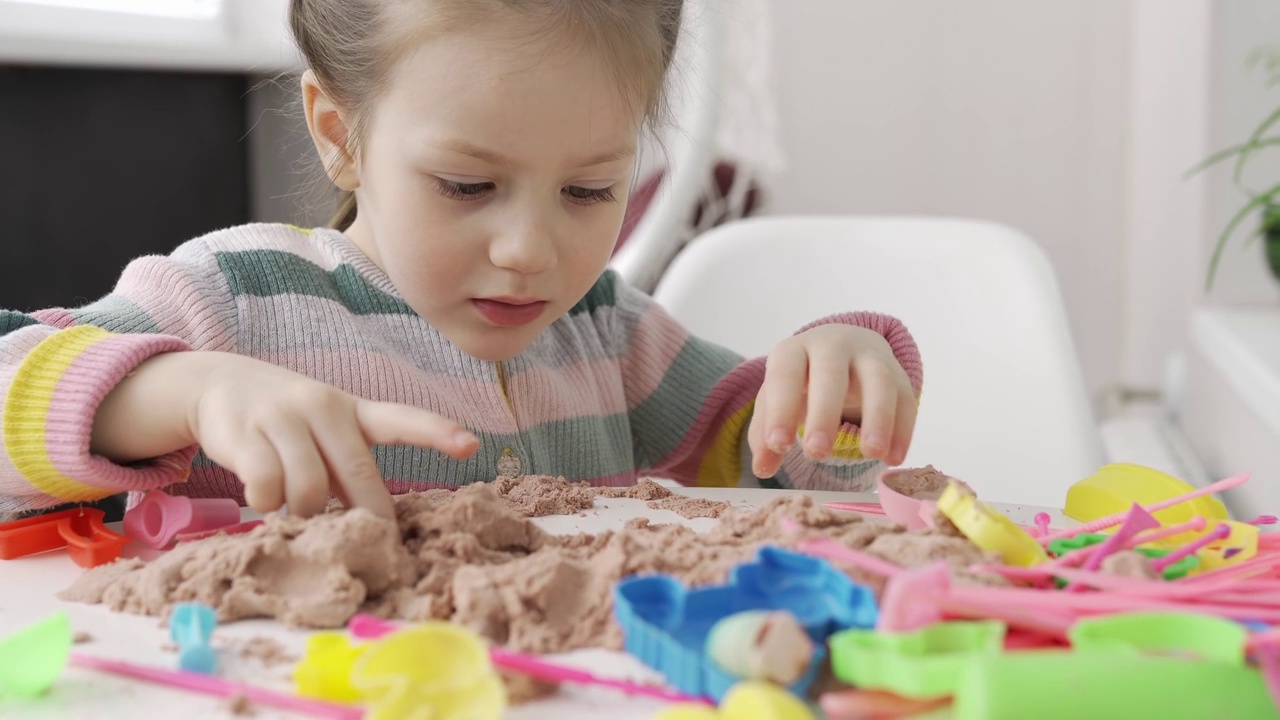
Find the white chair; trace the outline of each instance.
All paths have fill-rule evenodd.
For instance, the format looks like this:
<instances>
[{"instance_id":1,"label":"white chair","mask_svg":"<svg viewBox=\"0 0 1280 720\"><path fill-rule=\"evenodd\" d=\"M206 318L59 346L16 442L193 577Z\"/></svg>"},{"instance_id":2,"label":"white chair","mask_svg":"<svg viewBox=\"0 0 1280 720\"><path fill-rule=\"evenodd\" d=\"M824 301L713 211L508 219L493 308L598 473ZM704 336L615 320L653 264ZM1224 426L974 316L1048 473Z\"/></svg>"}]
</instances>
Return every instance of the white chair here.
<instances>
[{"instance_id":1,"label":"white chair","mask_svg":"<svg viewBox=\"0 0 1280 720\"><path fill-rule=\"evenodd\" d=\"M701 235L673 260L652 296L696 334L747 356L766 355L777 342L815 318L845 310L870 310L893 314L905 323L919 344L924 365L924 383L915 436L905 465L930 465L969 482L988 501L1062 507L1068 486L1103 465L1102 447L1056 280L1047 258L1029 238L1008 228L983 222L951 219L857 217L764 217L730 223Z\"/></svg>"}]
</instances>

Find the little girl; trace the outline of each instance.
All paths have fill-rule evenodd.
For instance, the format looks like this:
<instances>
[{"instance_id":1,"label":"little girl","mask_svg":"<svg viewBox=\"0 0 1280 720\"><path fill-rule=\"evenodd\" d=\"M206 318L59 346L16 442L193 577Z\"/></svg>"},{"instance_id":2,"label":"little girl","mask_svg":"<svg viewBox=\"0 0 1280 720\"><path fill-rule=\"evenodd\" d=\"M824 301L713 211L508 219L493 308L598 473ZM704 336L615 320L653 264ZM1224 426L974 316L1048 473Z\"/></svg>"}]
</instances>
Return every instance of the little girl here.
<instances>
[{"instance_id":1,"label":"little girl","mask_svg":"<svg viewBox=\"0 0 1280 720\"><path fill-rule=\"evenodd\" d=\"M283 506L304 517L321 511L330 496L390 517L392 493L537 473L620 486L650 474L699 485L735 485L751 474L782 487L867 489L879 461L900 464L908 449L921 382L919 353L905 327L887 315L852 313L823 318L781 342L768 358L748 360L690 335L647 296L626 286L606 266L621 226L643 127L661 116L664 81L680 30L680 0L291 0L290 25L309 68L301 79L306 120L330 180L349 194L334 228L256 224L222 230L188 242L166 257L143 257L129 264L112 294L80 309L0 314L0 514L159 488L186 495L233 497L263 512Z\"/></svg>"}]
</instances>

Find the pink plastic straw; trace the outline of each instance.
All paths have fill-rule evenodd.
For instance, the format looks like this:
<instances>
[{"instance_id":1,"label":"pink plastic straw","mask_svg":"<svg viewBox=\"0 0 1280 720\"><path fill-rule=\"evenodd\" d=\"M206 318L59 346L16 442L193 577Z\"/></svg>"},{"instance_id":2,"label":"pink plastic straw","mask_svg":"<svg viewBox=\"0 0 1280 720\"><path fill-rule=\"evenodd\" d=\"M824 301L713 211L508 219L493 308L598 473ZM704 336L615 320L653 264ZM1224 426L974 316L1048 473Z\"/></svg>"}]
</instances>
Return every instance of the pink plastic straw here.
<instances>
[{"instance_id":1,"label":"pink plastic straw","mask_svg":"<svg viewBox=\"0 0 1280 720\"><path fill-rule=\"evenodd\" d=\"M1250 477L1250 473L1241 473L1176 497L1167 499L1144 507L1147 512L1154 513L1203 496L1235 488L1245 483ZM1047 545L1054 540L1071 537L1084 533L1095 533L1122 523L1130 511L1126 511L1101 518L1081 526L1057 532L1039 539L1042 545Z\"/></svg>"},{"instance_id":2,"label":"pink plastic straw","mask_svg":"<svg viewBox=\"0 0 1280 720\"><path fill-rule=\"evenodd\" d=\"M847 502L832 502L824 505L826 508L835 510L848 511L865 514L884 515L886 514L882 507L879 503Z\"/></svg>"},{"instance_id":3,"label":"pink plastic straw","mask_svg":"<svg viewBox=\"0 0 1280 720\"><path fill-rule=\"evenodd\" d=\"M1258 526L1265 526L1277 524L1277 522L1280 522L1280 518L1274 515L1264 514L1247 521L1246 524Z\"/></svg>"},{"instance_id":4,"label":"pink plastic straw","mask_svg":"<svg viewBox=\"0 0 1280 720\"><path fill-rule=\"evenodd\" d=\"M881 576L893 577L905 572L902 567L867 553L854 550L830 538L820 538L805 541L797 545L797 551L829 560Z\"/></svg>"},{"instance_id":5,"label":"pink plastic straw","mask_svg":"<svg viewBox=\"0 0 1280 720\"><path fill-rule=\"evenodd\" d=\"M1162 557L1151 560L1150 568L1158 574L1163 572L1167 567L1196 552L1202 548L1230 537L1231 527L1224 522L1215 527L1213 531L1200 538L1177 549Z\"/></svg>"},{"instance_id":6,"label":"pink plastic straw","mask_svg":"<svg viewBox=\"0 0 1280 720\"><path fill-rule=\"evenodd\" d=\"M496 648L490 648L491 662L497 667L550 681L612 688L630 695L646 696L669 702L696 702L712 704L708 699L649 685L598 676L588 672L545 661L534 655ZM348 625L349 632L358 638L373 639L406 628L369 615L359 614L352 618Z\"/></svg>"},{"instance_id":7,"label":"pink plastic straw","mask_svg":"<svg viewBox=\"0 0 1280 720\"><path fill-rule=\"evenodd\" d=\"M491 658L495 666L518 673L556 682L572 683L612 688L630 695L646 696L670 702L701 702L705 704L714 704L705 698L697 697L648 685L597 676L588 672L548 662L529 654L495 648L491 650Z\"/></svg>"},{"instance_id":8,"label":"pink plastic straw","mask_svg":"<svg viewBox=\"0 0 1280 720\"><path fill-rule=\"evenodd\" d=\"M72 653L69 659L71 665L92 669L200 693L226 698L243 697L252 702L321 717L339 720L359 720L365 715L361 707L347 706L310 699L231 681L214 676L141 665L125 661Z\"/></svg>"}]
</instances>

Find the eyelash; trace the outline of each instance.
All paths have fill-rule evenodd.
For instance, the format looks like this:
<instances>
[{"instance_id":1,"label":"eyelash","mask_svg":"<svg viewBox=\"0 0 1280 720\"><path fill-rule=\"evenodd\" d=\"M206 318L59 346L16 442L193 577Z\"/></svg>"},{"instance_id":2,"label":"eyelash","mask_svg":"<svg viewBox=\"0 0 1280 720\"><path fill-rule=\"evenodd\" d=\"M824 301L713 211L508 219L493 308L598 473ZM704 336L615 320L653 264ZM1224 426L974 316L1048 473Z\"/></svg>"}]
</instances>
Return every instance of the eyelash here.
<instances>
[{"instance_id":1,"label":"eyelash","mask_svg":"<svg viewBox=\"0 0 1280 720\"><path fill-rule=\"evenodd\" d=\"M434 181L438 192L446 198L461 201L472 201L481 199L494 189L494 183L490 182L480 183L460 183L435 177ZM566 186L562 191L572 203L585 206L601 202L616 202L616 197L611 187L596 189L577 186Z\"/></svg>"}]
</instances>

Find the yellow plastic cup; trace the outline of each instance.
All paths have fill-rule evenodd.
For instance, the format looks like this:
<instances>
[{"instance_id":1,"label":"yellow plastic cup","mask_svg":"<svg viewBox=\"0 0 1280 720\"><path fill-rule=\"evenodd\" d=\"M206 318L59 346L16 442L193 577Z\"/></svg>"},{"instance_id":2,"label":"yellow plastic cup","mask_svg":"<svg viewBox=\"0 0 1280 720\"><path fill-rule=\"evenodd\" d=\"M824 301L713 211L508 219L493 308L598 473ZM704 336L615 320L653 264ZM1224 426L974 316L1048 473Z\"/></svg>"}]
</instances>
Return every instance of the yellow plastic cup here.
<instances>
[{"instance_id":1,"label":"yellow plastic cup","mask_svg":"<svg viewBox=\"0 0 1280 720\"><path fill-rule=\"evenodd\" d=\"M1194 491L1196 488L1185 482L1153 468L1132 463L1117 463L1104 466L1092 475L1073 484L1068 490L1064 510L1067 516L1085 523L1099 518L1128 511L1135 502L1143 507ZM1205 495L1152 514L1164 527L1192 521L1197 516L1206 518L1205 532L1186 532L1157 541L1156 545L1172 547L1191 542L1212 529L1217 523L1228 519L1226 508L1218 499ZM1114 527L1103 532L1115 532Z\"/></svg>"}]
</instances>

